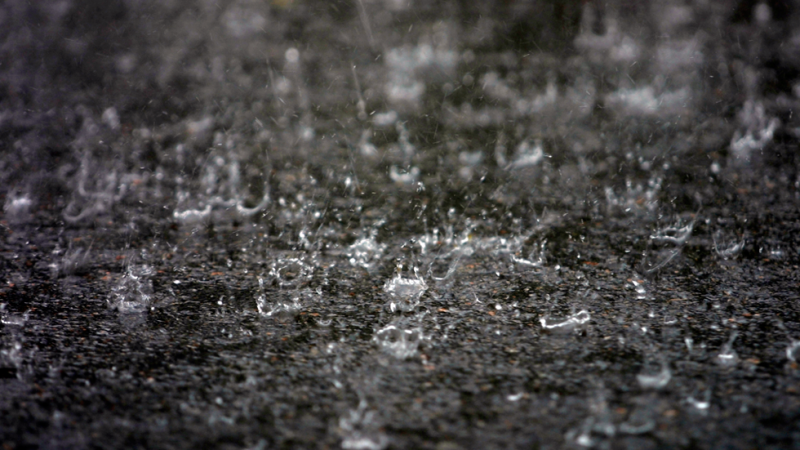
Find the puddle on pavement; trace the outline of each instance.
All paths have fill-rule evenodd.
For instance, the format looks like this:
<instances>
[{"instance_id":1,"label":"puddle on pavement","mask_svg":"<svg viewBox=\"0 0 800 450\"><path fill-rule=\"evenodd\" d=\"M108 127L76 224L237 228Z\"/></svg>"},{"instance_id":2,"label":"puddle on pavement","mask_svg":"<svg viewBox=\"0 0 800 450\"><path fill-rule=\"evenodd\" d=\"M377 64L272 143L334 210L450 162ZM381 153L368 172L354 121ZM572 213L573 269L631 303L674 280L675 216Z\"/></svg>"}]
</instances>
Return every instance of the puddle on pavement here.
<instances>
[{"instance_id":1,"label":"puddle on pavement","mask_svg":"<svg viewBox=\"0 0 800 450\"><path fill-rule=\"evenodd\" d=\"M210 428L233 430L257 420L281 437L245 443L265 447L302 446L306 428L326 445L358 450L424 446L404 435L437 424L440 433L494 425L504 417L522 428L512 408L535 407L553 416L554 430L537 428L545 438L584 447L602 447L621 436L651 436L676 427L678 413L707 414L724 388L690 391L686 381L705 373L733 392L747 373L778 380L797 375L799 322L784 282L796 278L799 250L792 221L799 183L793 160L776 165L775 146L800 139L793 108L798 108L798 86L773 98L759 87L766 82L743 51L730 61L716 29L703 32L711 6L672 3L625 18L598 10L597 2L577 2L570 53L511 47L500 30L536 34L510 19L525 12L526 2L503 2L502 14L456 2L439 12L405 1L378 1L319 6L314 2L231 2L222 6L202 0L195 18L175 3L176 24L152 53L134 44L105 47L78 39L59 39L70 61L97 54L109 59L108 90L122 90L99 104L76 83L76 98L42 108L18 107L46 90L11 77L1 104L0 127L12 150L0 158L4 245L0 291L0 372L45 390L60 383L56 374L83 386L122 383L120 374L176 397ZM773 19L763 15L747 26L760 27L753 40L766 39ZM49 124L65 144L28 130L38 122ZM166 416L164 430L179 431L187 422ZM111 358L101 377L81 373ZM779 331L761 325L773 315L786 323ZM586 379L604 378L608 389L589 389ZM43 6L58 30L63 12ZM129 74L139 87L121 88L119 74ZM477 8L476 18L459 19L458 8ZM781 340L778 349L753 344ZM117 371L127 360L142 366ZM35 48L30 60L47 61Z\"/></svg>"}]
</instances>

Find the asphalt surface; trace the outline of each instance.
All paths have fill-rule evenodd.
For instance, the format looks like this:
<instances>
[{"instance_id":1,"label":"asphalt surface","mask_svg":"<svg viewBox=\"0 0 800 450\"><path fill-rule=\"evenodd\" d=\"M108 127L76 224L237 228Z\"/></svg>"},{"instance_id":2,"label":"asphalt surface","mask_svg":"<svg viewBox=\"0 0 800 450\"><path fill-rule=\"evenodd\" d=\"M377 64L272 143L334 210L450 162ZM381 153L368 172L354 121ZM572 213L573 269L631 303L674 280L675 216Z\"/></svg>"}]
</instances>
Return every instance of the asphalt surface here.
<instances>
[{"instance_id":1,"label":"asphalt surface","mask_svg":"<svg viewBox=\"0 0 800 450\"><path fill-rule=\"evenodd\" d=\"M13 0L0 7L3 46L0 52L1 219L0 224L0 444L5 448L428 448L437 450L511 448L800 448L800 268L800 181L797 158L800 102L798 14L784 3L615 4L601 9L596 2L498 2L486 7L457 2L296 2L57 3L35 6Z\"/></svg>"}]
</instances>

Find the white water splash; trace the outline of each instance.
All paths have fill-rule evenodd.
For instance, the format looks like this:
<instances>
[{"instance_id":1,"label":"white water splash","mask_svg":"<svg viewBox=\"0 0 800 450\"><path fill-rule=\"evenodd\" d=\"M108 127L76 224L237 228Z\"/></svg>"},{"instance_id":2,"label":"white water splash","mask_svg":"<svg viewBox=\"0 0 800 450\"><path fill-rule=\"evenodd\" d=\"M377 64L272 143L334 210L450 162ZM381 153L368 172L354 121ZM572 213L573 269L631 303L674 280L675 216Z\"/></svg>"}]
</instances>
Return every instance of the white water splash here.
<instances>
[{"instance_id":1,"label":"white water splash","mask_svg":"<svg viewBox=\"0 0 800 450\"><path fill-rule=\"evenodd\" d=\"M416 267L414 278L405 278L398 274L384 285L384 291L387 295L389 299L389 308L392 312L403 311L412 311L419 303L420 299L428 287L424 280L416 274Z\"/></svg>"},{"instance_id":2,"label":"white water splash","mask_svg":"<svg viewBox=\"0 0 800 450\"><path fill-rule=\"evenodd\" d=\"M546 331L555 334L567 334L577 330L582 326L590 321L591 317L587 310L582 310L564 319L556 319L549 317L544 317L540 319L541 327Z\"/></svg>"}]
</instances>

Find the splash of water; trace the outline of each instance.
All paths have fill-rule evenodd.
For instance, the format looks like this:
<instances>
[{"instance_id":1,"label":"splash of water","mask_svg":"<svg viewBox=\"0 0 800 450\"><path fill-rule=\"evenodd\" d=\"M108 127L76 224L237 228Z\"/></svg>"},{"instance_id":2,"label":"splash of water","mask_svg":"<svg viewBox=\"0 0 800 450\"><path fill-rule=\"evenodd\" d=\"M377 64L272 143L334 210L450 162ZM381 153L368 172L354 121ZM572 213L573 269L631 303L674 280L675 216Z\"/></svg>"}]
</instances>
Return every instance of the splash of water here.
<instances>
[{"instance_id":1,"label":"splash of water","mask_svg":"<svg viewBox=\"0 0 800 450\"><path fill-rule=\"evenodd\" d=\"M154 273L154 269L148 265L129 265L125 273L112 288L112 293L108 300L109 307L117 310L121 313L133 313L144 312L150 307L153 297L153 287L151 278Z\"/></svg>"},{"instance_id":2,"label":"splash of water","mask_svg":"<svg viewBox=\"0 0 800 450\"><path fill-rule=\"evenodd\" d=\"M426 339L421 327L409 327L400 322L394 322L375 332L373 340L378 346L382 350L399 359L407 359L416 355L419 346L422 341Z\"/></svg>"},{"instance_id":3,"label":"splash of water","mask_svg":"<svg viewBox=\"0 0 800 450\"><path fill-rule=\"evenodd\" d=\"M376 417L375 411L369 410L366 402L362 399L359 403L358 408L354 410L350 410L347 414L339 419L339 427L344 435L341 445L344 450L383 450L388 446L389 440L385 433L380 430L380 424Z\"/></svg>"},{"instance_id":4,"label":"splash of water","mask_svg":"<svg viewBox=\"0 0 800 450\"><path fill-rule=\"evenodd\" d=\"M528 268L541 268L545 266L546 262L546 258L545 256L547 239L545 239L540 243L534 244L528 257L526 258L521 258L512 254L511 258L514 263L521 267Z\"/></svg>"},{"instance_id":5,"label":"splash of water","mask_svg":"<svg viewBox=\"0 0 800 450\"><path fill-rule=\"evenodd\" d=\"M210 156L203 168L203 174L200 180L200 190L197 200L183 187L185 180L180 175L177 180L178 188L176 195L178 205L185 209L176 208L173 213L173 218L180 222L192 222L206 219L210 217L213 210L218 209L232 212L241 217L250 217L265 210L271 203L271 199L268 181L264 180L263 194L256 205L252 207L246 206L247 195L242 188L242 172L239 161L235 159L228 161L222 155ZM186 207L187 203L196 207Z\"/></svg>"},{"instance_id":6,"label":"splash of water","mask_svg":"<svg viewBox=\"0 0 800 450\"><path fill-rule=\"evenodd\" d=\"M295 289L284 291L267 292L265 279L259 276L259 292L256 298L256 306L260 315L267 317L293 316L302 310L304 304L315 296L315 292L309 289Z\"/></svg>"},{"instance_id":7,"label":"splash of water","mask_svg":"<svg viewBox=\"0 0 800 450\"><path fill-rule=\"evenodd\" d=\"M425 281L418 275L416 267L414 270L415 274L414 278L408 278L402 277L399 273L393 278L386 282L384 286L384 291L387 295L389 299L388 306L391 312L404 311L412 311L419 303L422 296L428 287Z\"/></svg>"},{"instance_id":8,"label":"splash of water","mask_svg":"<svg viewBox=\"0 0 800 450\"><path fill-rule=\"evenodd\" d=\"M29 195L20 193L9 194L6 198L3 208L4 218L9 224L19 224L26 223L32 220L33 216L31 211L33 206L33 201Z\"/></svg>"},{"instance_id":9,"label":"splash of water","mask_svg":"<svg viewBox=\"0 0 800 450\"><path fill-rule=\"evenodd\" d=\"M764 107L761 103L751 100L747 100L737 117L742 127L735 132L731 140L730 145L731 153L736 163L745 164L750 162L753 151L757 151L761 150L773 140L774 134L777 129L780 125L780 120L776 118L768 116Z\"/></svg>"},{"instance_id":10,"label":"splash of water","mask_svg":"<svg viewBox=\"0 0 800 450\"><path fill-rule=\"evenodd\" d=\"M741 252L744 248L746 240L743 234L738 240L734 237L726 239L723 231L719 230L713 234L713 242L715 253L724 260L735 259Z\"/></svg>"},{"instance_id":11,"label":"splash of water","mask_svg":"<svg viewBox=\"0 0 800 450\"><path fill-rule=\"evenodd\" d=\"M663 180L661 177L654 177L649 179L646 186L640 184L634 185L631 180L627 180L625 190L618 195L612 187L605 187L605 193L609 212L619 209L626 213L645 212L651 212L655 211L659 204L658 197Z\"/></svg>"},{"instance_id":12,"label":"splash of water","mask_svg":"<svg viewBox=\"0 0 800 450\"><path fill-rule=\"evenodd\" d=\"M588 311L582 310L572 315L571 315L564 319L556 319L546 316L540 319L541 326L544 331L555 334L567 334L580 329L584 325L590 321L591 317Z\"/></svg>"},{"instance_id":13,"label":"splash of water","mask_svg":"<svg viewBox=\"0 0 800 450\"><path fill-rule=\"evenodd\" d=\"M537 139L532 145L528 140L525 140L518 145L516 152L516 159L505 169L510 170L517 169L539 165L545 157L541 141Z\"/></svg>"},{"instance_id":14,"label":"splash of water","mask_svg":"<svg viewBox=\"0 0 800 450\"><path fill-rule=\"evenodd\" d=\"M686 242L692 233L694 225L694 221L693 221L685 225L683 225L679 222L674 225L669 226L659 229L652 235L649 237L655 242L667 243L680 246Z\"/></svg>"},{"instance_id":15,"label":"splash of water","mask_svg":"<svg viewBox=\"0 0 800 450\"><path fill-rule=\"evenodd\" d=\"M379 260L386 248L386 244L380 244L375 240L374 232L369 237L362 237L349 246L346 252L347 257L350 264L355 267L360 267L370 271L374 269L376 264Z\"/></svg>"},{"instance_id":16,"label":"splash of water","mask_svg":"<svg viewBox=\"0 0 800 450\"><path fill-rule=\"evenodd\" d=\"M651 374L641 373L637 375L637 381L642 388L647 389L654 389L656 390L661 389L667 385L671 379L672 374L667 364L662 364L661 369L657 374Z\"/></svg>"},{"instance_id":17,"label":"splash of water","mask_svg":"<svg viewBox=\"0 0 800 450\"><path fill-rule=\"evenodd\" d=\"M117 170L112 170L103 176L93 176L99 172L96 168L91 168L89 158L85 157L82 161L77 177L77 186L73 194L73 198L62 212L62 217L69 223L78 223L110 211L112 207L124 198L128 189L128 184L118 179ZM94 185L95 190L91 191L88 185Z\"/></svg>"},{"instance_id":18,"label":"splash of water","mask_svg":"<svg viewBox=\"0 0 800 450\"><path fill-rule=\"evenodd\" d=\"M396 166L392 165L390 168L390 177L392 181L399 184L408 185L412 185L416 183L419 177L420 173L420 169L416 167L411 167L407 170L400 169Z\"/></svg>"},{"instance_id":19,"label":"splash of water","mask_svg":"<svg viewBox=\"0 0 800 450\"><path fill-rule=\"evenodd\" d=\"M739 359L737 352L733 348L733 343L738 336L738 332L734 331L731 335L728 341L721 347L720 352L716 357L715 360L716 363L722 366L732 366L737 364Z\"/></svg>"}]
</instances>

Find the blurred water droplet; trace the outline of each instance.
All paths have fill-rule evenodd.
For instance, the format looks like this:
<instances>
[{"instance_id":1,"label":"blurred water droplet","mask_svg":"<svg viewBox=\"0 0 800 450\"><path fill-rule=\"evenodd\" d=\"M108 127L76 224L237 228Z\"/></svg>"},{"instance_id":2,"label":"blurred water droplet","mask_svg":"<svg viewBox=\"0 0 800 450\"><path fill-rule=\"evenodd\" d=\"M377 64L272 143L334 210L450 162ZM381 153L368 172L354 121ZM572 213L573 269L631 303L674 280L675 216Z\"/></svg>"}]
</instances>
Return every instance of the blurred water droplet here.
<instances>
[{"instance_id":1,"label":"blurred water droplet","mask_svg":"<svg viewBox=\"0 0 800 450\"><path fill-rule=\"evenodd\" d=\"M689 396L685 402L698 412L703 415L707 414L710 407L711 390L707 390L704 394L702 399L697 399L693 396Z\"/></svg>"},{"instance_id":2,"label":"blurred water droplet","mask_svg":"<svg viewBox=\"0 0 800 450\"><path fill-rule=\"evenodd\" d=\"M671 379L672 375L668 365L664 364L659 372L655 374L649 374L641 373L637 375L637 381L642 388L649 389L660 389L666 386Z\"/></svg>"},{"instance_id":3,"label":"blurred water droplet","mask_svg":"<svg viewBox=\"0 0 800 450\"><path fill-rule=\"evenodd\" d=\"M29 311L21 315L19 314L12 314L3 312L3 308L0 308L0 323L6 326L13 327L23 327L27 321L29 316Z\"/></svg>"},{"instance_id":4,"label":"blurred water droplet","mask_svg":"<svg viewBox=\"0 0 800 450\"><path fill-rule=\"evenodd\" d=\"M647 298L647 291L644 285L644 281L642 280L630 279L630 283L636 293L636 299L643 300Z\"/></svg>"},{"instance_id":5,"label":"blurred water droplet","mask_svg":"<svg viewBox=\"0 0 800 450\"><path fill-rule=\"evenodd\" d=\"M390 111L383 113L374 114L372 117L372 121L375 126L381 127L385 127L393 125L398 119L398 115L395 111L391 110Z\"/></svg>"},{"instance_id":6,"label":"blurred water droplet","mask_svg":"<svg viewBox=\"0 0 800 450\"><path fill-rule=\"evenodd\" d=\"M641 406L634 409L630 414L627 420L619 425L618 429L620 433L634 435L638 435L648 433L654 430L656 426L656 422L653 416L654 412L647 406Z\"/></svg>"},{"instance_id":7,"label":"blurred water droplet","mask_svg":"<svg viewBox=\"0 0 800 450\"><path fill-rule=\"evenodd\" d=\"M516 158L506 169L511 170L538 165L545 157L541 140L536 139L532 145L528 140L522 141L516 149Z\"/></svg>"},{"instance_id":8,"label":"blurred water droplet","mask_svg":"<svg viewBox=\"0 0 800 450\"><path fill-rule=\"evenodd\" d=\"M24 359L22 343L15 339L9 347L0 349L0 369L6 369L2 371L7 372L7 369L11 369L10 375L16 374L17 378L21 380L23 379L22 367Z\"/></svg>"},{"instance_id":9,"label":"blurred water droplet","mask_svg":"<svg viewBox=\"0 0 800 450\"><path fill-rule=\"evenodd\" d=\"M596 441L592 437L592 427L594 424L594 419L590 417L586 419L582 425L574 429L568 431L565 435L565 439L569 442L571 442L581 447L590 448L596 445Z\"/></svg>"},{"instance_id":10,"label":"blurred water droplet","mask_svg":"<svg viewBox=\"0 0 800 450\"><path fill-rule=\"evenodd\" d=\"M524 393L522 392L514 394L510 394L506 397L508 401L512 402L516 402L520 400L524 397Z\"/></svg>"},{"instance_id":11,"label":"blurred water droplet","mask_svg":"<svg viewBox=\"0 0 800 450\"><path fill-rule=\"evenodd\" d=\"M716 363L722 366L732 366L737 364L739 359L737 352L733 348L733 343L738 336L738 332L734 331L731 335L728 341L721 347L720 352L716 357L715 360Z\"/></svg>"},{"instance_id":12,"label":"blurred water droplet","mask_svg":"<svg viewBox=\"0 0 800 450\"><path fill-rule=\"evenodd\" d=\"M794 340L787 346L786 352L786 356L788 360L793 362L797 362L800 357L800 341Z\"/></svg>"},{"instance_id":13,"label":"blurred water droplet","mask_svg":"<svg viewBox=\"0 0 800 450\"><path fill-rule=\"evenodd\" d=\"M395 182L401 184L408 185L412 185L416 183L419 177L420 173L420 169L416 167L411 167L410 169L404 170L400 169L396 166L392 165L390 168L390 178Z\"/></svg>"},{"instance_id":14,"label":"blurred water droplet","mask_svg":"<svg viewBox=\"0 0 800 450\"><path fill-rule=\"evenodd\" d=\"M32 211L33 202L29 195L20 193L8 194L3 207L4 215L4 219L11 224L22 224L31 221L33 217L31 209Z\"/></svg>"},{"instance_id":15,"label":"blurred water droplet","mask_svg":"<svg viewBox=\"0 0 800 450\"><path fill-rule=\"evenodd\" d=\"M363 130L360 139L358 143L358 149L361 155L365 157L372 158L378 156L379 152L375 145L371 141L372 130Z\"/></svg>"}]
</instances>

